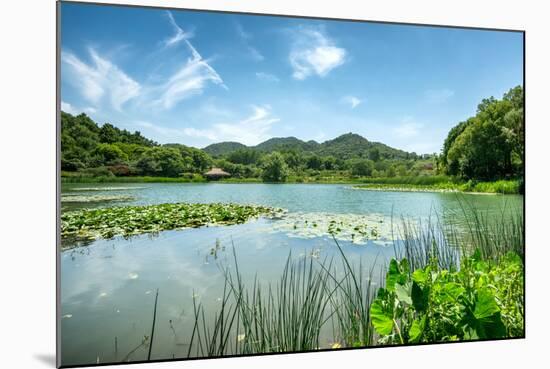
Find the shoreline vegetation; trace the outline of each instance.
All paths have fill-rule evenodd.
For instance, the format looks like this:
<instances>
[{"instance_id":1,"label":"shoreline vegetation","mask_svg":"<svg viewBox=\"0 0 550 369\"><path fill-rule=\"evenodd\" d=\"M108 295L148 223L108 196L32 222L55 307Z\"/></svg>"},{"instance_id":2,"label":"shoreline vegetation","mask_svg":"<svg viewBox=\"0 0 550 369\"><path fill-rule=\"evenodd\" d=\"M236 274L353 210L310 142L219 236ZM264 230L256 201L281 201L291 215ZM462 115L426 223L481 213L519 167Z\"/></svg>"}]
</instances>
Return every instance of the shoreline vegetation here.
<instances>
[{"instance_id":1,"label":"shoreline vegetation","mask_svg":"<svg viewBox=\"0 0 550 369\"><path fill-rule=\"evenodd\" d=\"M199 183L208 181L207 177L214 170L230 178L219 179L219 183L327 183L358 184L360 188L373 190L496 193L510 194L523 193L524 163L523 88L519 85L509 90L500 100L493 97L483 99L479 104L475 115L451 128L443 143L441 152L420 154L397 149L350 132L323 142L304 141L294 137L275 137L251 147L237 142L217 142L201 149L177 143L160 144L135 132L120 129L109 123L99 125L84 114L74 116L61 111L61 179L63 183L153 183Z\"/></svg>"},{"instance_id":2,"label":"shoreline vegetation","mask_svg":"<svg viewBox=\"0 0 550 369\"><path fill-rule=\"evenodd\" d=\"M374 178L314 177L307 178L301 177L290 177L283 183L290 184L343 184L352 185L352 189L407 192L454 192L488 194L523 194L522 180L499 180L490 182L462 181L448 176L438 175L440 176L406 177ZM103 176L94 177L71 175L64 175L60 178L62 183L166 183L209 183L232 184L263 183L278 183L276 182L265 182L258 178L234 178L222 179L214 182L208 181L203 176L196 176L192 179L180 177L159 177L147 176L125 177Z\"/></svg>"}]
</instances>

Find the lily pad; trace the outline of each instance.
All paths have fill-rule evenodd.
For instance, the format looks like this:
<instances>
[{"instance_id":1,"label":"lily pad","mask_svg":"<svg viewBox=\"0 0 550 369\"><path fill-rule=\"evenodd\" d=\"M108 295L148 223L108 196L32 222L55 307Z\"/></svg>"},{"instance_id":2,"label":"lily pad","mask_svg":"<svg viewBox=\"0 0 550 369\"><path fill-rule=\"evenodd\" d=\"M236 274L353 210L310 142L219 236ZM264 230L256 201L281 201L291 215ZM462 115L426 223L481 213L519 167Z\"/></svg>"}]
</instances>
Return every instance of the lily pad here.
<instances>
[{"instance_id":1,"label":"lily pad","mask_svg":"<svg viewBox=\"0 0 550 369\"><path fill-rule=\"evenodd\" d=\"M134 201L134 197L129 195L62 195L61 200L62 203L80 203L101 202L127 201Z\"/></svg>"},{"instance_id":2,"label":"lily pad","mask_svg":"<svg viewBox=\"0 0 550 369\"><path fill-rule=\"evenodd\" d=\"M75 211L63 212L61 218L61 235L65 238L87 239L110 238L117 236L129 237L135 235L147 233L156 233L166 230L193 228L210 225L230 225L243 223L249 219L261 216L279 216L284 210L261 206L217 203L205 204L174 203L143 206L123 206L93 209L84 209Z\"/></svg>"},{"instance_id":3,"label":"lily pad","mask_svg":"<svg viewBox=\"0 0 550 369\"><path fill-rule=\"evenodd\" d=\"M319 212L317 213L287 213L279 220L274 221L267 229L270 232L285 232L289 237L310 238L332 236L339 240L347 241L357 244L366 244L369 240L374 241L379 245L384 246L391 245L392 229L390 217L380 214L340 214Z\"/></svg>"}]
</instances>

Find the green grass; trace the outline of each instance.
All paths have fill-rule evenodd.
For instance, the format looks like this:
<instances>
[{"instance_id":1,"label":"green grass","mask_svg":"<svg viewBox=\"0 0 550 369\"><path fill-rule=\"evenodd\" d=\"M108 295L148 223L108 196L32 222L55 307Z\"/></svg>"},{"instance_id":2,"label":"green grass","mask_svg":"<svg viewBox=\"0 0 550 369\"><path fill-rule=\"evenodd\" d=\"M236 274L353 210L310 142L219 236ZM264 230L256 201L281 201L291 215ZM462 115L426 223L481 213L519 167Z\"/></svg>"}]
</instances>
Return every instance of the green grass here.
<instances>
[{"instance_id":1,"label":"green grass","mask_svg":"<svg viewBox=\"0 0 550 369\"><path fill-rule=\"evenodd\" d=\"M62 183L201 183L208 182L203 178L196 178L192 179L181 177L163 177L141 176L130 176L126 177L116 176L78 176L72 175L70 176L62 175L61 180Z\"/></svg>"},{"instance_id":2,"label":"green grass","mask_svg":"<svg viewBox=\"0 0 550 369\"><path fill-rule=\"evenodd\" d=\"M465 192L478 193L501 194L517 194L521 193L521 182L518 180L500 180L492 182L477 182L473 181L463 182L458 181L445 176L426 176L424 177L406 177L384 178L375 178L364 180L362 184L354 186L354 188L372 190L403 191L449 192Z\"/></svg>"},{"instance_id":3,"label":"green grass","mask_svg":"<svg viewBox=\"0 0 550 369\"><path fill-rule=\"evenodd\" d=\"M434 342L486 338L519 337L524 335L523 314L523 254L524 246L522 213L502 212L502 218L495 223L484 213L463 203L466 225L460 228L441 223L438 216L433 221L415 226L403 220L396 229L395 258L388 267L370 268L365 276L361 263L354 265L349 261L343 249L335 239L340 261L333 259L316 260L305 258L294 260L290 255L277 282L261 284L256 277L251 285L244 283L234 251L234 267L224 269L225 285L222 301L215 313L207 312L199 302L194 300L195 323L190 342L188 356L215 356L313 350L322 348L358 347L419 342ZM321 345L320 333L328 331L332 332L332 343ZM373 282L379 274L380 287L378 291Z\"/></svg>"}]
</instances>

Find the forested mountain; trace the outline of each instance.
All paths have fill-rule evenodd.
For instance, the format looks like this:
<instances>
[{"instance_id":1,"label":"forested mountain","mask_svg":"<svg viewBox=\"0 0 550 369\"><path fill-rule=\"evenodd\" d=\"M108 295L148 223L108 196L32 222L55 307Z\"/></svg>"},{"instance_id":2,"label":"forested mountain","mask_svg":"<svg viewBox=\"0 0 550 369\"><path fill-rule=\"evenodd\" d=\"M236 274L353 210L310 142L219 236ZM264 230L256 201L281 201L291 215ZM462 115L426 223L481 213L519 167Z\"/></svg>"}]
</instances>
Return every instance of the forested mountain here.
<instances>
[{"instance_id":1,"label":"forested mountain","mask_svg":"<svg viewBox=\"0 0 550 369\"><path fill-rule=\"evenodd\" d=\"M244 149L255 150L267 153L276 151L285 152L290 151L315 154L323 156L332 156L338 159L345 160L355 158L370 158L373 156L388 159L407 159L416 157L416 154L393 148L381 143L369 141L360 135L352 133L348 133L322 143L311 140L306 142L294 137L272 138L255 146L247 146L233 142L225 142L213 144L202 149L209 154L216 157L227 156L238 150Z\"/></svg>"},{"instance_id":2,"label":"forested mountain","mask_svg":"<svg viewBox=\"0 0 550 369\"><path fill-rule=\"evenodd\" d=\"M222 156L226 155L237 150L247 148L247 146L241 143L228 141L228 142L215 143L208 146L203 149L203 151L215 157Z\"/></svg>"}]
</instances>

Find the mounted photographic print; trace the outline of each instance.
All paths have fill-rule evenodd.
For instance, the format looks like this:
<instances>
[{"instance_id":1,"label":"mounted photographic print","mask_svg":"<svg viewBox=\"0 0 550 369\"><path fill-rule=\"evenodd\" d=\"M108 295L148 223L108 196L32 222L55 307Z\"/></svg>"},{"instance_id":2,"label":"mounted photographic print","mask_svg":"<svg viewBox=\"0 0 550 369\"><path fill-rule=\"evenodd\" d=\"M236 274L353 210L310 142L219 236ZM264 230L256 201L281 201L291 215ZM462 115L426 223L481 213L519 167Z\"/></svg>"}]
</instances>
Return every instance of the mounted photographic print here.
<instances>
[{"instance_id":1,"label":"mounted photographic print","mask_svg":"<svg viewBox=\"0 0 550 369\"><path fill-rule=\"evenodd\" d=\"M58 365L65 367L364 348L519 338L524 338L524 156L524 31L409 24L69 2L58 2Z\"/></svg>"}]
</instances>

